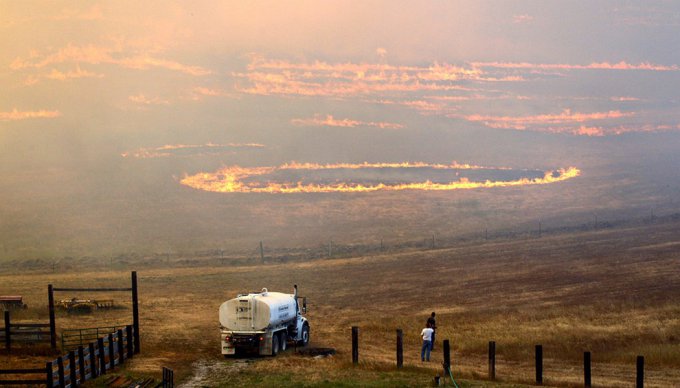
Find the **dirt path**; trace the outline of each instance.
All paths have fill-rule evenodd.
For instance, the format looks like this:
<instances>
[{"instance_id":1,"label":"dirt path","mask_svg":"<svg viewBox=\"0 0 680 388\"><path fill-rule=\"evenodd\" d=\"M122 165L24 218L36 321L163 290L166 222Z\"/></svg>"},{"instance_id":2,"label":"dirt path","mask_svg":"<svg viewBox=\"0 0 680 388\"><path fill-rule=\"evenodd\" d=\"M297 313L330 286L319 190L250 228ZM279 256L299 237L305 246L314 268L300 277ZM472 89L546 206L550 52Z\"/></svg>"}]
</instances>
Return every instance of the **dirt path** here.
<instances>
[{"instance_id":1,"label":"dirt path","mask_svg":"<svg viewBox=\"0 0 680 388\"><path fill-rule=\"evenodd\" d=\"M187 381L179 385L179 388L196 388L218 386L220 382L224 381L226 376L237 373L250 365L254 359L206 359L196 361L191 365L194 372L193 376Z\"/></svg>"}]
</instances>

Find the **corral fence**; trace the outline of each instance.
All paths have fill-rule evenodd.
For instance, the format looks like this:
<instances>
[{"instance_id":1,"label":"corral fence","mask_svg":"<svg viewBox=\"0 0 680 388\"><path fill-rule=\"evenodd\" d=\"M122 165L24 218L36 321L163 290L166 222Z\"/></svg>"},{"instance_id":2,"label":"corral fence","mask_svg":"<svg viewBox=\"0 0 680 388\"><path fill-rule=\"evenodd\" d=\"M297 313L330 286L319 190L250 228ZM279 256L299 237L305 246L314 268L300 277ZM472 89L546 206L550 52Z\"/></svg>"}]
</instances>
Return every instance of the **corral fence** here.
<instances>
[{"instance_id":1,"label":"corral fence","mask_svg":"<svg viewBox=\"0 0 680 388\"><path fill-rule=\"evenodd\" d=\"M4 328L0 334L0 343L4 344L6 349L11 349L12 342L34 343L39 342L49 342L52 349L57 349L56 319L54 297L54 292L116 292L120 291L131 292L132 301L135 353L140 348L139 331L139 317L137 275L136 271L131 272L131 288L58 288L48 285L49 323L11 323L10 311L4 311ZM76 335L74 330L63 330L62 335L62 350L86 343L99 337L98 328L92 329L75 329L80 331ZM105 329L116 330L120 326L114 326Z\"/></svg>"},{"instance_id":2,"label":"corral fence","mask_svg":"<svg viewBox=\"0 0 680 388\"><path fill-rule=\"evenodd\" d=\"M13 342L20 343L50 343L52 336L49 323L12 323L10 311L4 311L4 327L0 335L0 342L4 344L5 348L9 351L11 351L12 345Z\"/></svg>"},{"instance_id":3,"label":"corral fence","mask_svg":"<svg viewBox=\"0 0 680 388\"><path fill-rule=\"evenodd\" d=\"M138 296L137 271L131 271L131 287L127 288L59 288L55 287L51 284L48 285L48 297L49 309L51 340L51 347L55 350L57 346L56 335L56 319L54 297L54 292L131 292L132 305L133 321L134 349L135 353L139 352L140 345L139 330L139 317Z\"/></svg>"},{"instance_id":4,"label":"corral fence","mask_svg":"<svg viewBox=\"0 0 680 388\"><path fill-rule=\"evenodd\" d=\"M56 324L54 302L54 292L63 291L113 292L118 291L131 292L132 297L133 323L124 327L112 327L112 331L102 336L100 332L101 328L95 330L97 338L86 344L80 344L66 354L46 363L44 368L16 369L0 369L0 385L45 385L49 387L75 387L84 382L105 374L116 366L124 363L126 359L131 358L140 351L139 319L137 277L136 271L131 272L131 288L58 288L48 285L49 312L50 318L49 324L12 324L9 320L9 315L5 314L4 342L14 341L16 336L15 327L24 326L31 328L42 328L49 327L49 339L44 340L51 343L52 349L56 349ZM87 331L81 329L78 335L79 339L84 338Z\"/></svg>"},{"instance_id":5,"label":"corral fence","mask_svg":"<svg viewBox=\"0 0 680 388\"><path fill-rule=\"evenodd\" d=\"M63 351L76 349L79 346L87 345L87 343L95 341L99 338L113 332L117 332L118 329L124 329L126 326L111 326L107 327L86 328L74 329L64 329L61 333L61 348Z\"/></svg>"},{"instance_id":6,"label":"corral fence","mask_svg":"<svg viewBox=\"0 0 680 388\"><path fill-rule=\"evenodd\" d=\"M134 330L132 325L127 325L124 330L120 329L84 346L79 346L54 360L47 362L44 368L0 370L0 376L10 375L15 377L0 380L0 385L44 385L49 388L54 387L68 388L77 386L87 381L103 375L112 370L118 365L122 365L126 360L133 357L135 353L134 342Z\"/></svg>"},{"instance_id":7,"label":"corral fence","mask_svg":"<svg viewBox=\"0 0 680 388\"><path fill-rule=\"evenodd\" d=\"M49 376L51 367L51 363L48 362L44 368L18 369L0 369L0 385L47 385L47 380L46 376ZM24 378L19 379L15 377L11 378L6 378L7 375L27 376Z\"/></svg>"},{"instance_id":8,"label":"corral fence","mask_svg":"<svg viewBox=\"0 0 680 388\"><path fill-rule=\"evenodd\" d=\"M535 346L535 385L543 385L543 348L540 344ZM449 376L456 386L451 368L450 345L450 341L446 338L443 342L443 376L445 380ZM488 379L493 381L497 379L496 370L496 341L489 341L488 352ZM587 388L592 388L591 352L585 351L583 358L583 386ZM351 329L352 357L352 361L356 366L359 362L359 327L353 325ZM396 365L398 369L403 367L403 329L396 329ZM644 388L644 356L637 356L636 363L636 388ZM435 379L435 383L439 385L439 375Z\"/></svg>"},{"instance_id":9,"label":"corral fence","mask_svg":"<svg viewBox=\"0 0 680 388\"><path fill-rule=\"evenodd\" d=\"M174 371L171 369L164 367L163 366L162 373L162 382L160 385L164 388L174 388Z\"/></svg>"}]
</instances>

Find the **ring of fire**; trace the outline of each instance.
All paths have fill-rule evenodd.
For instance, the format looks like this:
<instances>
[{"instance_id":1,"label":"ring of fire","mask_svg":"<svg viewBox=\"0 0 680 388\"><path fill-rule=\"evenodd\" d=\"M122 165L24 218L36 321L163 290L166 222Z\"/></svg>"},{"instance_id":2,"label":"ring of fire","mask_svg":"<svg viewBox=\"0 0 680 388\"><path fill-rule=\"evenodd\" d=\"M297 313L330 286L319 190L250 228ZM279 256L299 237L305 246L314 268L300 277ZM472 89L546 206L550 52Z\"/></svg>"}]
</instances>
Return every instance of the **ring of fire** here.
<instances>
[{"instance_id":1,"label":"ring of fire","mask_svg":"<svg viewBox=\"0 0 680 388\"><path fill-rule=\"evenodd\" d=\"M293 162L278 166L262 167L247 167L233 166L225 167L213 173L200 173L183 177L180 181L181 184L195 189L212 192L233 193L304 193L361 192L415 190L434 190L438 191L449 190L504 187L548 184L567 180L580 175L580 170L575 167L571 167L545 171L543 176L531 178L524 177L512 180L500 180L496 181L488 180L476 182L462 176L457 182L439 183L429 180L418 182L364 184L348 182L339 182L327 184L310 183L306 184L300 181L294 183L288 182L280 183L268 181L262 182L249 182L247 178L260 177L284 171L306 170L310 171L347 169L351 170L368 169L421 169L426 168L434 170L513 170L506 167L499 167L495 168L456 163L446 164L434 164L418 162L392 163L331 164L299 163Z\"/></svg>"}]
</instances>

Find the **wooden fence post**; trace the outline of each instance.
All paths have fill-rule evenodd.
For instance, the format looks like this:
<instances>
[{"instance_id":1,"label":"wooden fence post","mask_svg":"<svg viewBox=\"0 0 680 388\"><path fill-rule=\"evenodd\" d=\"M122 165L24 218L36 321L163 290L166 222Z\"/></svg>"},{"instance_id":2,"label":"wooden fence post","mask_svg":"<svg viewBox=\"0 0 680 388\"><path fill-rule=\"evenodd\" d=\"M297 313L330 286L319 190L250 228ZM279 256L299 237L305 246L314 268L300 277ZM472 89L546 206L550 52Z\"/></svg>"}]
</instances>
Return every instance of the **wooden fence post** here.
<instances>
[{"instance_id":1,"label":"wooden fence post","mask_svg":"<svg viewBox=\"0 0 680 388\"><path fill-rule=\"evenodd\" d=\"M118 329L117 332L117 340L118 350L117 348L118 353L119 365L123 364L125 360L125 353L123 339L123 333L122 329Z\"/></svg>"},{"instance_id":2,"label":"wooden fence post","mask_svg":"<svg viewBox=\"0 0 680 388\"><path fill-rule=\"evenodd\" d=\"M93 342L92 342L88 344L89 357L90 363L90 375L91 379L97 378L98 374L97 363L96 362L95 347Z\"/></svg>"},{"instance_id":3,"label":"wooden fence post","mask_svg":"<svg viewBox=\"0 0 680 388\"><path fill-rule=\"evenodd\" d=\"M356 326L352 326L352 358L353 364L358 364L359 356L358 342L359 328Z\"/></svg>"},{"instance_id":4,"label":"wooden fence post","mask_svg":"<svg viewBox=\"0 0 680 388\"><path fill-rule=\"evenodd\" d=\"M134 353L137 354L140 352L140 342L139 319L138 296L137 273L136 271L132 271L131 275L132 287L133 316L134 338Z\"/></svg>"},{"instance_id":5,"label":"wooden fence post","mask_svg":"<svg viewBox=\"0 0 680 388\"><path fill-rule=\"evenodd\" d=\"M496 360L495 356L496 350L496 345L495 341L489 341L489 353L488 357L489 361L488 370L488 378L491 380L495 380L495 368Z\"/></svg>"},{"instance_id":6,"label":"wooden fence post","mask_svg":"<svg viewBox=\"0 0 680 388\"><path fill-rule=\"evenodd\" d=\"M69 372L70 386L75 388L78 384L77 383L77 374L76 367L75 354L73 350L72 350L68 352L69 366Z\"/></svg>"},{"instance_id":7,"label":"wooden fence post","mask_svg":"<svg viewBox=\"0 0 680 388\"><path fill-rule=\"evenodd\" d=\"M49 362L46 362L46 384L47 388L52 388L53 384L53 367L52 362L47 361Z\"/></svg>"},{"instance_id":8,"label":"wooden fence post","mask_svg":"<svg viewBox=\"0 0 680 388\"><path fill-rule=\"evenodd\" d=\"M61 356L57 358L58 368L58 376L59 386L60 388L64 388L65 386L65 381L64 370L63 359Z\"/></svg>"},{"instance_id":9,"label":"wooden fence post","mask_svg":"<svg viewBox=\"0 0 680 388\"><path fill-rule=\"evenodd\" d=\"M78 347L78 361L80 373L80 380L83 384L86 380L85 368L84 349L82 345Z\"/></svg>"},{"instance_id":10,"label":"wooden fence post","mask_svg":"<svg viewBox=\"0 0 680 388\"><path fill-rule=\"evenodd\" d=\"M396 352L397 364L397 368L402 368L403 366L403 333L402 329L397 329L396 332Z\"/></svg>"},{"instance_id":11,"label":"wooden fence post","mask_svg":"<svg viewBox=\"0 0 680 388\"><path fill-rule=\"evenodd\" d=\"M48 288L48 294L50 329L50 334L51 348L55 350L57 346L56 341L56 321L55 317L54 296L53 285L49 283Z\"/></svg>"},{"instance_id":12,"label":"wooden fence post","mask_svg":"<svg viewBox=\"0 0 680 388\"><path fill-rule=\"evenodd\" d=\"M101 376L106 374L106 363L105 356L106 358L105 352L103 338L98 338L97 342L98 346L99 358L99 364L100 368L99 375Z\"/></svg>"},{"instance_id":13,"label":"wooden fence post","mask_svg":"<svg viewBox=\"0 0 680 388\"><path fill-rule=\"evenodd\" d=\"M10 311L5 311L4 314L4 319L5 329L4 327L5 335L5 346L8 351L12 350L11 349L11 329L10 331L11 324L10 315Z\"/></svg>"},{"instance_id":14,"label":"wooden fence post","mask_svg":"<svg viewBox=\"0 0 680 388\"><path fill-rule=\"evenodd\" d=\"M584 388L588 388L592 387L591 376L591 353L589 352L584 352Z\"/></svg>"},{"instance_id":15,"label":"wooden fence post","mask_svg":"<svg viewBox=\"0 0 680 388\"><path fill-rule=\"evenodd\" d=\"M443 351L444 363L443 361L444 372L446 375L450 374L451 363L450 352L450 344L448 339L443 340Z\"/></svg>"},{"instance_id":16,"label":"wooden fence post","mask_svg":"<svg viewBox=\"0 0 680 388\"><path fill-rule=\"evenodd\" d=\"M126 336L127 354L127 358L132 358L133 356L133 336L132 331L133 329L131 325L127 325L126 328Z\"/></svg>"},{"instance_id":17,"label":"wooden fence post","mask_svg":"<svg viewBox=\"0 0 680 388\"><path fill-rule=\"evenodd\" d=\"M115 367L115 346L113 340L113 334L109 332L108 337L108 342L109 362L110 370L113 370Z\"/></svg>"},{"instance_id":18,"label":"wooden fence post","mask_svg":"<svg viewBox=\"0 0 680 388\"><path fill-rule=\"evenodd\" d=\"M636 388L643 388L644 386L644 357L642 356L637 356L637 360L636 365L637 369L636 380Z\"/></svg>"},{"instance_id":19,"label":"wooden fence post","mask_svg":"<svg viewBox=\"0 0 680 388\"><path fill-rule=\"evenodd\" d=\"M162 387L165 388L174 388L174 371L171 369L164 367L163 366L162 373L163 371L163 376Z\"/></svg>"},{"instance_id":20,"label":"wooden fence post","mask_svg":"<svg viewBox=\"0 0 680 388\"><path fill-rule=\"evenodd\" d=\"M535 363L536 385L543 385L543 354L542 345L535 345Z\"/></svg>"}]
</instances>

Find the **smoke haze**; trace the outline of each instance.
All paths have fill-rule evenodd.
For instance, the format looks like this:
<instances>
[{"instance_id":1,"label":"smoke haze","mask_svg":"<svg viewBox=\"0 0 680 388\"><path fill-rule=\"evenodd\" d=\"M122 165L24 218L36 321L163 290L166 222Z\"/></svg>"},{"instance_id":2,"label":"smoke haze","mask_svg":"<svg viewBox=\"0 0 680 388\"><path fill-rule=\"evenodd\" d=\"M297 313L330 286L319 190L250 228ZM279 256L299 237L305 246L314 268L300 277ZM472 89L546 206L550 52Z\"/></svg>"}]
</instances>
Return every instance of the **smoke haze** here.
<instances>
[{"instance_id":1,"label":"smoke haze","mask_svg":"<svg viewBox=\"0 0 680 388\"><path fill-rule=\"evenodd\" d=\"M675 49L680 28L680 5L666 1L577 3L565 1L396 2L392 1L118 2L0 2L0 235L0 259L108 255L130 252L188 251L221 248L245 252L261 240L280 246L316 245L332 238L345 243L416 239L435 233L460 236L489 229L522 228L540 221L560 225L581 224L593 219L621 219L680 212L680 52ZM575 167L580 175L543 185L490 186L464 190L407 190L390 192L252 193L209 192L181 184L188 177L210 176L226 169L276 168L290 163L337 164L423 163L428 166L453 163L508 168L507 173L468 172L469 179L489 182L542 178L544 172ZM275 176L277 184L349 185L386 178L389 184L414 184L434 180L447 184L461 177L438 178L436 170L396 171L387 177L374 171L358 175L345 168L322 174L301 171Z\"/></svg>"}]
</instances>

